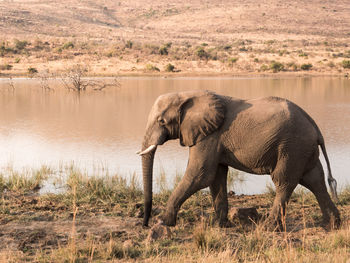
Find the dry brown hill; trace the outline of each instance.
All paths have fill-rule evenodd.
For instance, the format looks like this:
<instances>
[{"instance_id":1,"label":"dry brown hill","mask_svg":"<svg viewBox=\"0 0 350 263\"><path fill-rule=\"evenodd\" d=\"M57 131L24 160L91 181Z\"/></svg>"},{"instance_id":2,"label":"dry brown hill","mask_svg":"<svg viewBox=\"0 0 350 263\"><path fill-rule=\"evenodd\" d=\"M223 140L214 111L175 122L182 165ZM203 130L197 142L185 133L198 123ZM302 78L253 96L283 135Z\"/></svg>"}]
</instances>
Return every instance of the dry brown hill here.
<instances>
[{"instance_id":1,"label":"dry brown hill","mask_svg":"<svg viewBox=\"0 0 350 263\"><path fill-rule=\"evenodd\" d=\"M157 74L167 72L182 74L261 74L281 72L295 74L325 74L348 75L350 67L350 9L350 4L348 0L323 1L319 0L298 0L294 1L268 0L255 1L249 0L224 1L218 0L203 0L187 1L183 0L165 1L128 0L124 1L105 0L101 1L79 0L53 1L45 0L0 0L0 75L26 75L33 67L39 71L46 70L57 73L76 63L90 64L89 74L105 75L122 74Z\"/></svg>"},{"instance_id":2,"label":"dry brown hill","mask_svg":"<svg viewBox=\"0 0 350 263\"><path fill-rule=\"evenodd\" d=\"M106 39L121 38L157 41L161 40L176 41L190 40L207 41L231 40L235 38L263 38L272 39L303 37L327 37L350 38L350 3L346 0L327 1L315 0L299 0L295 1L265 0L260 1L246 0L225 1L217 0L203 0L187 1L183 0L163 1L130 0L122 1L106 0L102 1L76 0L60 1L38 0L29 1L21 0L2 0L0 4L0 33L3 38L8 36L23 37L43 36L60 37L74 37Z\"/></svg>"}]
</instances>

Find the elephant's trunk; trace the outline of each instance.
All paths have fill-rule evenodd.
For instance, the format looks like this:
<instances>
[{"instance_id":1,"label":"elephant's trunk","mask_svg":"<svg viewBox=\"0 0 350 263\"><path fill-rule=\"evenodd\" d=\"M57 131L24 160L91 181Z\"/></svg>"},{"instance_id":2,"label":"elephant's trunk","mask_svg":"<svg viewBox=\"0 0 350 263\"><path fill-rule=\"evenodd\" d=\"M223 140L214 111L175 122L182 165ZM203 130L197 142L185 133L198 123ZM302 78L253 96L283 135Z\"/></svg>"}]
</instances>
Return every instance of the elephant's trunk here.
<instances>
[{"instance_id":1,"label":"elephant's trunk","mask_svg":"<svg viewBox=\"0 0 350 263\"><path fill-rule=\"evenodd\" d=\"M148 226L149 216L150 218L152 207L152 191L153 167L155 150L148 153L143 155L142 156L142 163L143 177L144 199L144 217L143 224L144 226ZM142 143L144 144L142 149L146 149L148 147L147 142Z\"/></svg>"}]
</instances>

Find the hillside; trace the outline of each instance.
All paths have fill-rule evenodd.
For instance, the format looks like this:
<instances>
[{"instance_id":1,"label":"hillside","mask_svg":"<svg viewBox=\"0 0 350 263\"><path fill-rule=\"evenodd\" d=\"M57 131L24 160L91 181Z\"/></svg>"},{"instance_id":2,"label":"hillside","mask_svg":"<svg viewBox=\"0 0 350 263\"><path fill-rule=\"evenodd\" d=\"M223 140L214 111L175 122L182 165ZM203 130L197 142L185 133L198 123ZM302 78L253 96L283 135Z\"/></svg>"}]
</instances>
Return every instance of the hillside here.
<instances>
[{"instance_id":1,"label":"hillside","mask_svg":"<svg viewBox=\"0 0 350 263\"><path fill-rule=\"evenodd\" d=\"M0 40L4 41L2 49L13 46L14 39L28 41L26 56L34 55L30 61L22 60L23 65L12 65L17 56L8 56L11 52L3 52L0 64L12 64L11 72L2 72L8 74L23 74L30 63L42 70L43 57L57 62L47 66L54 71L64 68L60 63L63 59L85 61L88 57L94 68L91 73L96 74L108 75L116 71L143 73L147 71L158 71L146 66L148 61L162 72L166 64L171 63L182 73L250 73L276 71L270 64L273 59L285 64L282 71L300 71L302 64L312 64L310 70L324 74L343 73L345 68L341 63L350 56L348 45L350 34L350 6L347 1L323 1L317 0L305 1L301 0L290 2L269 0L257 2L250 0L246 1L240 0L230 2L214 0L188 2L183 0L158 2L141 0L129 1L83 1L71 0L62 2L45 0L31 1L8 0L0 2ZM52 57L52 51L63 51L58 48L68 42L74 43L74 50L65 50ZM165 54L160 54L159 49L167 43L172 43ZM204 61L213 61L210 65L198 62ZM209 54L201 55L200 47ZM125 47L127 43L131 43L126 51ZM44 47L39 43L47 43ZM18 55L22 52L12 52Z\"/></svg>"}]
</instances>

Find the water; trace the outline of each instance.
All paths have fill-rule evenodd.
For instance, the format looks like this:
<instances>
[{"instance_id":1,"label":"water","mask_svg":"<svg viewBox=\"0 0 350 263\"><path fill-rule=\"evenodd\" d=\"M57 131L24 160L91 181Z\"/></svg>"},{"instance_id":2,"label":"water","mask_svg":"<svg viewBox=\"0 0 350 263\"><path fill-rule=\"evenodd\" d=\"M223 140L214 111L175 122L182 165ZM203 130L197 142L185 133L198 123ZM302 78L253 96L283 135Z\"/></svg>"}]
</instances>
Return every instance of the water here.
<instances>
[{"instance_id":1,"label":"water","mask_svg":"<svg viewBox=\"0 0 350 263\"><path fill-rule=\"evenodd\" d=\"M110 174L117 173L127 177L134 173L141 178L141 159L135 153L140 147L149 111L155 100L160 94L177 91L209 89L218 93L240 98L254 98L273 95L288 98L302 107L313 117L323 133L332 167L334 176L338 180L338 184L343 186L349 183L348 167L350 162L350 80L339 78L173 78L120 78L121 87L108 89L101 92L90 92L79 95L59 87L61 83L53 81L50 86L56 87L55 92L43 91L36 80L20 79L14 80L15 90L9 89L8 79L0 80L0 170L10 165L15 169L36 168L46 165L53 168L72 163L82 170L92 174L108 169ZM184 173L188 156L188 149L180 146L178 141L171 141L158 148L155 160L155 177L163 170L171 184L176 173ZM243 184L235 185L234 190L238 193L250 194L263 192L271 181L269 176L248 175Z\"/></svg>"}]
</instances>

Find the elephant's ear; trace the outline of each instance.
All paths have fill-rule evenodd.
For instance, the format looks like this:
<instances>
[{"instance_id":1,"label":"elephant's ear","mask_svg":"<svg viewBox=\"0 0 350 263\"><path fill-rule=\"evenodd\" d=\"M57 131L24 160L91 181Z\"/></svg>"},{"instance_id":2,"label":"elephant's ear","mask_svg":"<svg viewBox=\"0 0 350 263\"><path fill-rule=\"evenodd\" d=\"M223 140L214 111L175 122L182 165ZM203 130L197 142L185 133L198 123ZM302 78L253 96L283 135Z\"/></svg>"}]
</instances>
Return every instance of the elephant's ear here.
<instances>
[{"instance_id":1,"label":"elephant's ear","mask_svg":"<svg viewBox=\"0 0 350 263\"><path fill-rule=\"evenodd\" d=\"M225 107L223 101L216 94L209 92L205 92L200 95L189 98L181 105L180 110L180 120L179 118L180 134L179 136L180 140L180 144L183 146L192 146L203 139L208 135L216 131L222 124L224 120L225 114Z\"/></svg>"}]
</instances>

